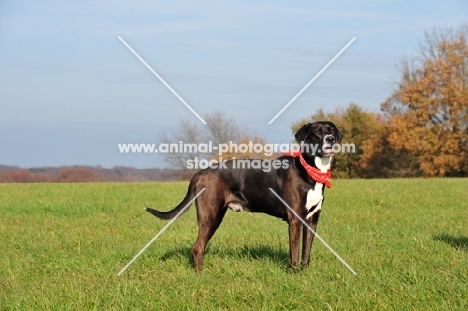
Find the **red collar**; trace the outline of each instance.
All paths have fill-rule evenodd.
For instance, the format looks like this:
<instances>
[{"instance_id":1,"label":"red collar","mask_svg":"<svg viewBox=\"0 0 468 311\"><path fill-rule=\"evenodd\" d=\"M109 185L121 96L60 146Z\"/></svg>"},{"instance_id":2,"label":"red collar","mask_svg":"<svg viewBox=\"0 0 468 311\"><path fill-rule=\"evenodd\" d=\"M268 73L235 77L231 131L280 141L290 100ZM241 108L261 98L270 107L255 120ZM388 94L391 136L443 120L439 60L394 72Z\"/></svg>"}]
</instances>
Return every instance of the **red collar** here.
<instances>
[{"instance_id":1,"label":"red collar","mask_svg":"<svg viewBox=\"0 0 468 311\"><path fill-rule=\"evenodd\" d=\"M308 164L303 157L302 152L300 151L292 151L290 152L284 152L283 155L295 157L299 157L301 163L304 168L307 172L310 177L315 181L326 185L329 188L331 188L331 170L327 170L326 174L322 172L319 169Z\"/></svg>"}]
</instances>

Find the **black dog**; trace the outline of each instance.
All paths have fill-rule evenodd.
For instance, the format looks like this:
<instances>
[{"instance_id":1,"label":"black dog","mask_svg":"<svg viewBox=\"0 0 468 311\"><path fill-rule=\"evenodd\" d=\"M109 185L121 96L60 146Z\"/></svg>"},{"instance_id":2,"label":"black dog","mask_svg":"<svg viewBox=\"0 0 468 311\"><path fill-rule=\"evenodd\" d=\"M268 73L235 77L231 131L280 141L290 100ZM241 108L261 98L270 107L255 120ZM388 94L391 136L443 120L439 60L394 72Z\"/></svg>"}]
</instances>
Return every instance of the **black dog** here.
<instances>
[{"instance_id":1,"label":"black dog","mask_svg":"<svg viewBox=\"0 0 468 311\"><path fill-rule=\"evenodd\" d=\"M289 227L290 255L289 263L291 267L298 267L301 230L303 227L302 256L301 266L305 267L309 266L311 247L315 235L306 228L300 221L268 188L271 188L299 215L316 231L323 201L324 184L330 187L330 168L333 151L333 145L341 142L343 135L332 122L321 121L304 125L295 135L295 139L302 146L301 151L278 158L280 166L274 166L267 172L261 169L245 168L236 168L235 160L226 162L226 169L216 168L207 168L196 173L191 179L185 199L175 208L168 212L162 212L149 208L145 209L160 219L173 219L203 188L207 188L196 200L197 214L199 230L198 237L191 252L195 268L198 272L202 267L205 248L208 242L219 226L228 208L236 212L240 211L261 212L280 218L288 222Z\"/></svg>"}]
</instances>

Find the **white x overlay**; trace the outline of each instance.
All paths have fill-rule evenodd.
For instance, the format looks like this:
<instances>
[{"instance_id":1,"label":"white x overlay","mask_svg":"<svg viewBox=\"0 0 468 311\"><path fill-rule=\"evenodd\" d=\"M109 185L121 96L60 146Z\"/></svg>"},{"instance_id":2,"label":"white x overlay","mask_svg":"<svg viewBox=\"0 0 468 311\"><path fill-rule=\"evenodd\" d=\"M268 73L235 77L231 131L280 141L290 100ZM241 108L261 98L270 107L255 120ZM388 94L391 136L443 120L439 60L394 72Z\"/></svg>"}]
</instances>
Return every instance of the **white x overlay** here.
<instances>
[{"instance_id":1,"label":"white x overlay","mask_svg":"<svg viewBox=\"0 0 468 311\"><path fill-rule=\"evenodd\" d=\"M353 37L353 39L334 56L319 72L315 75L309 83L300 90L298 94L297 94L277 113L275 117L268 122L268 124L272 124L276 118L277 118L295 101L299 96L301 94L326 70L349 46L353 43L356 38L357 37Z\"/></svg>"},{"instance_id":2,"label":"white x overlay","mask_svg":"<svg viewBox=\"0 0 468 311\"><path fill-rule=\"evenodd\" d=\"M172 223L190 206L206 189L207 188L204 188L197 193L197 194L179 213L158 232L156 236L147 243L132 259L125 267L121 269L121 271L116 275L120 276L137 258L155 241Z\"/></svg>"},{"instance_id":3,"label":"white x overlay","mask_svg":"<svg viewBox=\"0 0 468 311\"><path fill-rule=\"evenodd\" d=\"M268 189L288 208L303 224L309 230L323 243L325 247L329 249L337 258L339 260L355 275L357 275L357 272L351 268L351 266L328 245L323 238L316 233L292 208L271 188Z\"/></svg>"},{"instance_id":4,"label":"white x overlay","mask_svg":"<svg viewBox=\"0 0 468 311\"><path fill-rule=\"evenodd\" d=\"M137 53L128 45L126 41L119 36L118 37L118 38L135 56L153 73L170 91L188 108L202 123L206 125L207 124L197 113L192 107L185 102L185 101L178 93L174 91L170 85L166 83L166 81L155 71L140 57L138 53Z\"/></svg>"}]
</instances>

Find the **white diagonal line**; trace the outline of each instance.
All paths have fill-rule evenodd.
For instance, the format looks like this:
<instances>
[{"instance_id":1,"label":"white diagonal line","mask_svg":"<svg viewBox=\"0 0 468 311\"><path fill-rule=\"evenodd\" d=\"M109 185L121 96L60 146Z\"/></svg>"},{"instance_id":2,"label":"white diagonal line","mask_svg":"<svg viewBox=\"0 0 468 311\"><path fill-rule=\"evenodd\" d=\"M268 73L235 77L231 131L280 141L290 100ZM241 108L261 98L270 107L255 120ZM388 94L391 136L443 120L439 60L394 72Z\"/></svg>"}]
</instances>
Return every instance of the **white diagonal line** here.
<instances>
[{"instance_id":1,"label":"white diagonal line","mask_svg":"<svg viewBox=\"0 0 468 311\"><path fill-rule=\"evenodd\" d=\"M190 206L197 197L201 195L201 193L207 188L203 188L175 217L161 229L155 237L146 244L140 252L136 254L130 262L123 268L121 270L117 275L120 276L137 258L155 241L172 223Z\"/></svg>"},{"instance_id":2,"label":"white diagonal line","mask_svg":"<svg viewBox=\"0 0 468 311\"><path fill-rule=\"evenodd\" d=\"M147 64L126 42L126 41L119 36L118 35L118 39L136 56L153 74L171 91L188 109L204 124L207 124L195 111L191 106L186 103L184 99L167 84L164 79Z\"/></svg>"},{"instance_id":3,"label":"white diagonal line","mask_svg":"<svg viewBox=\"0 0 468 311\"><path fill-rule=\"evenodd\" d=\"M282 110L278 112L274 118L267 123L270 124L277 118L298 98L300 94L308 88L328 67L346 50L353 42L356 38L357 37L353 37L353 39L343 48L341 50L338 54L336 54L334 58L328 62L326 66L318 73L317 73L309 83L301 89L299 93L292 98L286 105L286 106L282 108Z\"/></svg>"},{"instance_id":4,"label":"white diagonal line","mask_svg":"<svg viewBox=\"0 0 468 311\"><path fill-rule=\"evenodd\" d=\"M268 188L288 209L306 226L323 244L344 264L354 275L358 274L353 270L349 264L348 264L324 241L322 237L317 234L307 223L281 198L272 188Z\"/></svg>"}]
</instances>

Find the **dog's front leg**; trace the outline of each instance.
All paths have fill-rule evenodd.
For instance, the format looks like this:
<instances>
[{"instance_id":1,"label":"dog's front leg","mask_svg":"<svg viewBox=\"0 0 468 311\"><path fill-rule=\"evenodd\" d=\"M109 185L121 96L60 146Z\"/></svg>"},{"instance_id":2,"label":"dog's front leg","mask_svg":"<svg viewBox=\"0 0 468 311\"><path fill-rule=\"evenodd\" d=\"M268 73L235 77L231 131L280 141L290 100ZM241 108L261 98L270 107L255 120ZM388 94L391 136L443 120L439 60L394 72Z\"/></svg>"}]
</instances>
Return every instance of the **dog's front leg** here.
<instances>
[{"instance_id":1,"label":"dog's front leg","mask_svg":"<svg viewBox=\"0 0 468 311\"><path fill-rule=\"evenodd\" d=\"M298 266L299 258L300 234L301 236L301 223L299 219L292 215L288 221L289 225L289 230L290 252L290 258L289 263L290 267L295 268Z\"/></svg>"},{"instance_id":2,"label":"dog's front leg","mask_svg":"<svg viewBox=\"0 0 468 311\"><path fill-rule=\"evenodd\" d=\"M308 229L304 224L303 227L303 236L302 253L302 257L301 266L305 268L309 266L311 249L313 240L314 240L315 234ZM313 214L310 218L306 219L307 224L316 232L319 218L320 214L320 210L319 210Z\"/></svg>"}]
</instances>

